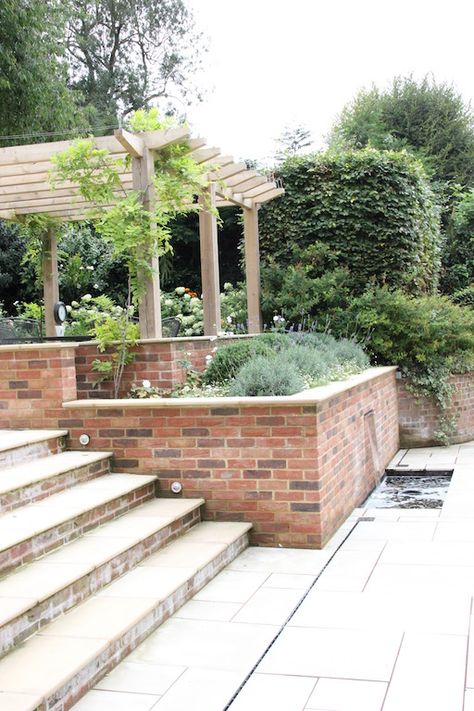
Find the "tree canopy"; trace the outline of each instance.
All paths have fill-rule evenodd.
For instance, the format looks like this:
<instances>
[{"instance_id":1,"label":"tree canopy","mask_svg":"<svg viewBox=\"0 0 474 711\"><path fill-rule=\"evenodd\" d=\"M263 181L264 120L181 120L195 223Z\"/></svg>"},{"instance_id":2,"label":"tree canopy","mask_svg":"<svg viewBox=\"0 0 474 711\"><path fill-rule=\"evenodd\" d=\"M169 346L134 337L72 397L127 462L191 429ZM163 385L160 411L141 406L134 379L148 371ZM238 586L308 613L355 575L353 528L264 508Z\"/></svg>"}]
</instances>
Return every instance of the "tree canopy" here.
<instances>
[{"instance_id":1,"label":"tree canopy","mask_svg":"<svg viewBox=\"0 0 474 711\"><path fill-rule=\"evenodd\" d=\"M13 144L45 139L31 135L37 132L59 131L82 123L82 117L76 106L75 97L67 85L67 67L64 61L64 50L63 41L66 18L63 6L56 0L3 0L0 5L0 145L11 145L12 141L1 141L1 137L12 135L26 134L24 139L14 138Z\"/></svg>"},{"instance_id":2,"label":"tree canopy","mask_svg":"<svg viewBox=\"0 0 474 711\"><path fill-rule=\"evenodd\" d=\"M418 82L412 77L395 77L389 89L381 90L375 87L361 91L351 103L344 108L331 134L330 141L332 145L342 145L346 147L360 148L370 145L376 148L398 150L405 147L422 159L434 179L443 182L449 181L469 186L474 180L474 116L469 105L465 104L462 98L450 84L437 82L428 76Z\"/></svg>"},{"instance_id":3,"label":"tree canopy","mask_svg":"<svg viewBox=\"0 0 474 711\"><path fill-rule=\"evenodd\" d=\"M115 122L117 115L126 115L140 108L148 107L159 98L180 103L181 107L198 92L192 78L200 63L200 49L203 39L195 30L192 15L182 0L69 0L69 19L67 27L66 50L72 86L81 92L85 104L94 106L97 113L96 121L105 125Z\"/></svg>"}]
</instances>

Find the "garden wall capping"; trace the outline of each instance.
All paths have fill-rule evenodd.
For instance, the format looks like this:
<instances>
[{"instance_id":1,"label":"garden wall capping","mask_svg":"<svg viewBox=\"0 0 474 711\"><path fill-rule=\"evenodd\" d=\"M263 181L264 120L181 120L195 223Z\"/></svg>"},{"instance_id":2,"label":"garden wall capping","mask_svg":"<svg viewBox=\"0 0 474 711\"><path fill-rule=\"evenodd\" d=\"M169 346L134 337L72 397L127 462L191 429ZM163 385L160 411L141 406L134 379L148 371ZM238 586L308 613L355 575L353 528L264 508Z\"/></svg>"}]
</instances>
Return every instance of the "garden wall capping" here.
<instances>
[{"instance_id":1,"label":"garden wall capping","mask_svg":"<svg viewBox=\"0 0 474 711\"><path fill-rule=\"evenodd\" d=\"M63 407L81 408L86 409L91 407L102 408L120 407L125 408L175 408L175 409L206 406L217 408L225 408L230 406L251 407L262 405L306 405L316 403L321 403L357 386L382 376L388 373L397 371L397 366L382 366L367 369L344 380L334 382L313 388L289 396L244 396L200 397L150 398L90 399L75 400L63 403Z\"/></svg>"}]
</instances>

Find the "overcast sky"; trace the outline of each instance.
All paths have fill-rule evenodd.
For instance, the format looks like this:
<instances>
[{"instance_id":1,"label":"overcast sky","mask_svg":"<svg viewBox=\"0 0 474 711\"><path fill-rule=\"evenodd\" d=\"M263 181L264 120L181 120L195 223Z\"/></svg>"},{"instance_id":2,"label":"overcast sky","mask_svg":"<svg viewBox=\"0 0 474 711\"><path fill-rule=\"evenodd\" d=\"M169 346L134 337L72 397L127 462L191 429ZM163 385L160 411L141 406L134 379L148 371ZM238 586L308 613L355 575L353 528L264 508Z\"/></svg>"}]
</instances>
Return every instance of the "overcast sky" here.
<instances>
[{"instance_id":1,"label":"overcast sky","mask_svg":"<svg viewBox=\"0 0 474 711\"><path fill-rule=\"evenodd\" d=\"M302 124L311 129L316 147L321 147L337 114L359 89L375 83L384 87L394 75L413 73L417 78L431 72L437 79L452 82L468 102L474 97L474 67L473 56L474 0L318 0L239 0L232 2L217 0L188 0L198 26L208 37L209 46L203 83L207 91L206 100L188 112L195 135L199 132L212 144L239 158L269 159L275 151L275 140L286 126Z\"/></svg>"}]
</instances>

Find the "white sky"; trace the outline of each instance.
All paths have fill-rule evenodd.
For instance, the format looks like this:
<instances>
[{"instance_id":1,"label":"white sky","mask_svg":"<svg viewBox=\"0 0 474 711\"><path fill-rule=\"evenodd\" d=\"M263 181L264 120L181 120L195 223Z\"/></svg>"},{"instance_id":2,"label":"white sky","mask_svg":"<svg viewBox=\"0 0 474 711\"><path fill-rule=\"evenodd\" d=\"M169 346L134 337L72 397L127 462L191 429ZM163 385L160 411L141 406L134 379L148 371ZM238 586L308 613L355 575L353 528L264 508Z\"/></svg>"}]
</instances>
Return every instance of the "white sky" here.
<instances>
[{"instance_id":1,"label":"white sky","mask_svg":"<svg viewBox=\"0 0 474 711\"><path fill-rule=\"evenodd\" d=\"M384 87L395 75L412 73L418 78L431 71L437 80L452 82L468 102L474 97L474 4L473 0L361 0L238 0L229 3L219 0L188 0L198 26L210 39L203 83L208 93L204 103L189 110L188 116L194 131L236 158L269 159L275 152L275 141L286 125L303 124L311 130L316 148L324 145L324 139L338 113L360 88L370 86L372 82Z\"/></svg>"}]
</instances>

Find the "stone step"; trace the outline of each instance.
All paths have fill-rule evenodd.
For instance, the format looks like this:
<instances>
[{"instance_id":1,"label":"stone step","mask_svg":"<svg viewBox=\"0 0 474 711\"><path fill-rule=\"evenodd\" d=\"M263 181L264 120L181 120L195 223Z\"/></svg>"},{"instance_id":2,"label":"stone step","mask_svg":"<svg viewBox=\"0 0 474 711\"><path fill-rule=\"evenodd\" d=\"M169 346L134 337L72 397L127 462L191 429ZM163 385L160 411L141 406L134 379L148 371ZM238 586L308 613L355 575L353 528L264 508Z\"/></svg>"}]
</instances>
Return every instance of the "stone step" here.
<instances>
[{"instance_id":1,"label":"stone step","mask_svg":"<svg viewBox=\"0 0 474 711\"><path fill-rule=\"evenodd\" d=\"M0 469L0 513L9 511L63 490L76 484L110 472L109 462L113 452L84 452L68 451L22 462L5 469Z\"/></svg>"},{"instance_id":2,"label":"stone step","mask_svg":"<svg viewBox=\"0 0 474 711\"><path fill-rule=\"evenodd\" d=\"M204 499L153 499L116 520L108 522L86 534L79 539L25 566L17 572L11 573L0 580L0 657L53 620L138 564L200 521L200 507L204 504Z\"/></svg>"},{"instance_id":3,"label":"stone step","mask_svg":"<svg viewBox=\"0 0 474 711\"><path fill-rule=\"evenodd\" d=\"M35 459L39 457L46 456L60 452L65 448L65 438L68 434L68 430L10 430L0 429L0 468L11 466L20 462Z\"/></svg>"},{"instance_id":4,"label":"stone step","mask_svg":"<svg viewBox=\"0 0 474 711\"><path fill-rule=\"evenodd\" d=\"M29 504L0 515L0 572L6 573L13 568L30 561L78 537L89 530L117 517L147 500L155 498L156 479L154 475L124 474L109 474L77 485L72 488L52 495L38 502Z\"/></svg>"},{"instance_id":5,"label":"stone step","mask_svg":"<svg viewBox=\"0 0 474 711\"><path fill-rule=\"evenodd\" d=\"M0 689L11 697L11 708L20 711L44 710L61 711L68 709L89 689L174 612L237 556L247 545L249 524L208 522L194 526L189 532L145 560L136 568L103 589L99 593L50 624L0 661Z\"/></svg>"}]
</instances>

